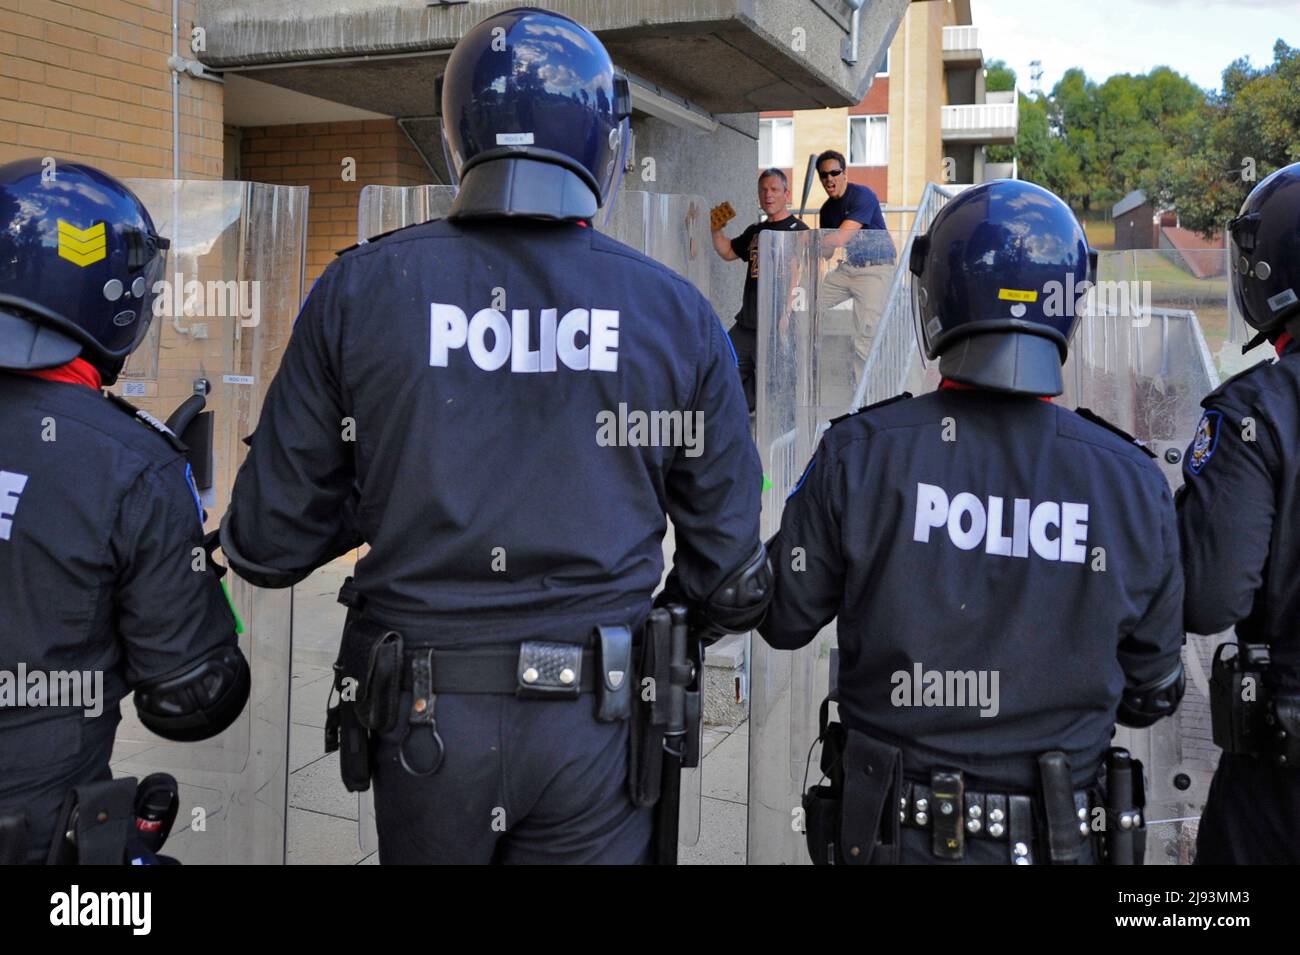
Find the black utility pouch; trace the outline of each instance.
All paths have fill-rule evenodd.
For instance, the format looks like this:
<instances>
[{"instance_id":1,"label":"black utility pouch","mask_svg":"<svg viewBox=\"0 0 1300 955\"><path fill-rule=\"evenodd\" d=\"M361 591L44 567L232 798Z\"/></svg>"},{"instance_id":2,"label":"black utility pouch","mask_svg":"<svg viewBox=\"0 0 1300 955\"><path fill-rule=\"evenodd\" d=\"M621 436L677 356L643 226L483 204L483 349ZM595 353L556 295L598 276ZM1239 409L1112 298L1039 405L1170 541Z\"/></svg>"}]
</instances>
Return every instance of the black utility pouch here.
<instances>
[{"instance_id":1,"label":"black utility pouch","mask_svg":"<svg viewBox=\"0 0 1300 955\"><path fill-rule=\"evenodd\" d=\"M820 768L828 784L809 787L802 798L806 839L813 864L891 865L899 862L900 824L896 803L902 790L902 750L829 720L829 699L822 703L819 716L821 749Z\"/></svg>"},{"instance_id":2,"label":"black utility pouch","mask_svg":"<svg viewBox=\"0 0 1300 955\"><path fill-rule=\"evenodd\" d=\"M602 722L615 722L630 719L632 707L632 685L633 681L632 662L633 645L631 630L625 625L611 626L596 626L595 637L599 678L596 682L597 719Z\"/></svg>"},{"instance_id":3,"label":"black utility pouch","mask_svg":"<svg viewBox=\"0 0 1300 955\"><path fill-rule=\"evenodd\" d=\"M847 742L844 758L844 794L840 844L846 865L898 865L900 845L900 825L897 803L902 786L902 755L900 749L847 727Z\"/></svg>"},{"instance_id":4,"label":"black utility pouch","mask_svg":"<svg viewBox=\"0 0 1300 955\"><path fill-rule=\"evenodd\" d=\"M335 684L344 705L351 699L357 721L368 730L378 733L385 733L395 727L399 713L404 644L401 634L359 618L351 622L344 633L338 661L335 666Z\"/></svg>"},{"instance_id":5,"label":"black utility pouch","mask_svg":"<svg viewBox=\"0 0 1300 955\"><path fill-rule=\"evenodd\" d=\"M520 699L577 699L581 695L583 648L580 644L557 643L542 641L524 641L520 645L516 674L516 697Z\"/></svg>"},{"instance_id":6,"label":"black utility pouch","mask_svg":"<svg viewBox=\"0 0 1300 955\"><path fill-rule=\"evenodd\" d=\"M404 648L402 634L366 622L358 613L350 612L341 643L338 659L334 665L334 691L339 699L327 709L325 752L340 752L340 773L346 789L352 793L369 790L371 775L370 732L384 733L395 726L398 715Z\"/></svg>"},{"instance_id":7,"label":"black utility pouch","mask_svg":"<svg viewBox=\"0 0 1300 955\"><path fill-rule=\"evenodd\" d=\"M137 781L133 776L76 786L66 797L60 811L53 840L47 858L46 865L125 865L127 842L134 832L136 823L135 802Z\"/></svg>"},{"instance_id":8,"label":"black utility pouch","mask_svg":"<svg viewBox=\"0 0 1300 955\"><path fill-rule=\"evenodd\" d=\"M1269 702L1264 682L1264 672L1268 665L1267 651L1264 647L1227 642L1216 647L1212 662L1210 688L1212 735L1214 743L1228 753L1241 755L1258 754L1267 746ZM1234 652L1230 655L1225 653L1230 647Z\"/></svg>"},{"instance_id":9,"label":"black utility pouch","mask_svg":"<svg viewBox=\"0 0 1300 955\"><path fill-rule=\"evenodd\" d=\"M1300 695L1275 693L1273 697L1273 716L1280 730L1277 751L1274 755L1275 764L1283 768L1300 769Z\"/></svg>"},{"instance_id":10,"label":"black utility pouch","mask_svg":"<svg viewBox=\"0 0 1300 955\"><path fill-rule=\"evenodd\" d=\"M843 724L829 722L829 699L821 704L819 724L821 748L819 763L821 772L827 783L806 787L801 800L804 814L805 837L810 858L814 865L829 865L844 864L839 847L840 823L843 807L843 757L847 739Z\"/></svg>"}]
</instances>

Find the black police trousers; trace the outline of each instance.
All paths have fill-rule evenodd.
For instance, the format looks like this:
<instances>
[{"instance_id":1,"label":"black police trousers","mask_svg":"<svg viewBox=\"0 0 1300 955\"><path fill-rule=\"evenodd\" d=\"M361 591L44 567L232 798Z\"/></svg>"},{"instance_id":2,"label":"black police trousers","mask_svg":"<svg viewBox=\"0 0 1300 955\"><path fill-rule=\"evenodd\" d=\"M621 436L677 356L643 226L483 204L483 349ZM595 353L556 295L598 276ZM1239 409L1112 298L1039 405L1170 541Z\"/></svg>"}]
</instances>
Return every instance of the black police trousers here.
<instances>
[{"instance_id":1,"label":"black police trousers","mask_svg":"<svg viewBox=\"0 0 1300 955\"><path fill-rule=\"evenodd\" d=\"M1248 756L1223 754L1211 784L1209 795L1199 824L1195 863L1199 865L1270 864L1300 864L1300 769L1279 768L1264 760Z\"/></svg>"},{"instance_id":2,"label":"black police trousers","mask_svg":"<svg viewBox=\"0 0 1300 955\"><path fill-rule=\"evenodd\" d=\"M406 732L411 693L403 692L398 724L378 740L373 779L380 864L643 864L650 861L651 810L635 808L627 792L629 723L596 721L591 694L564 701L521 700L505 694L438 694L435 706L436 727L445 747L445 758L435 774L414 777L400 764L399 747ZM428 726L415 726L406 743L407 760L415 769L431 765L431 735Z\"/></svg>"},{"instance_id":3,"label":"black police trousers","mask_svg":"<svg viewBox=\"0 0 1300 955\"><path fill-rule=\"evenodd\" d=\"M43 864L47 858L64 798L78 785L112 779L109 764L120 714L118 707L113 705L94 718L85 718L80 713L43 718L18 725L0 723L0 813L23 811L27 813L30 838L26 862L30 864Z\"/></svg>"}]
</instances>

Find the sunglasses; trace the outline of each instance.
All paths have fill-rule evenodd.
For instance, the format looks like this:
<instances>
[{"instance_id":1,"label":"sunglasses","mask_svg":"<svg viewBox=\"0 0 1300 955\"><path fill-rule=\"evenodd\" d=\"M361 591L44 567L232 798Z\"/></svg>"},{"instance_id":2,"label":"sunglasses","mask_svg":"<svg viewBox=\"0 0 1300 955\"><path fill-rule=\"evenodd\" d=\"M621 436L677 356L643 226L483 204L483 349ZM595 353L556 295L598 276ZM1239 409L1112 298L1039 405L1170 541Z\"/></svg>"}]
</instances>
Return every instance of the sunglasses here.
<instances>
[{"instance_id":1,"label":"sunglasses","mask_svg":"<svg viewBox=\"0 0 1300 955\"><path fill-rule=\"evenodd\" d=\"M834 169L832 170L819 170L818 175L822 179L837 177L843 173L843 169Z\"/></svg>"}]
</instances>

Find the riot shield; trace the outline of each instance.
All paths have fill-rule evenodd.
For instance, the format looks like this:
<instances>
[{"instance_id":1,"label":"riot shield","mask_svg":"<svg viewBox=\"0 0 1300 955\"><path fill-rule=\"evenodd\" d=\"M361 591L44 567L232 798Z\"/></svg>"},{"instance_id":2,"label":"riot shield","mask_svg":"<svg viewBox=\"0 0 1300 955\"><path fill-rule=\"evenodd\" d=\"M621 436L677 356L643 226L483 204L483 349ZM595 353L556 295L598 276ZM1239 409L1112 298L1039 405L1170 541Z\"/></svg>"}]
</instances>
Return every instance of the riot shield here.
<instances>
[{"instance_id":1,"label":"riot shield","mask_svg":"<svg viewBox=\"0 0 1300 955\"><path fill-rule=\"evenodd\" d=\"M711 243L707 205L702 197L620 190L602 231L677 271L695 284L707 297L709 290ZM392 230L447 215L456 190L449 186L404 187L371 185L362 189L358 214L358 240L368 239ZM682 771L679 843L688 847L698 843L702 786L699 768ZM374 824L373 796L368 791L359 796L360 846L372 852L377 846ZM665 541L665 558L671 557L673 532L670 521ZM339 559L355 562L355 555Z\"/></svg>"},{"instance_id":2,"label":"riot shield","mask_svg":"<svg viewBox=\"0 0 1300 955\"><path fill-rule=\"evenodd\" d=\"M708 298L710 291L711 240L707 205L703 197L692 195L662 194L623 189L617 196L603 230L611 236L667 266L688 279ZM683 769L679 794L680 804L678 841L681 846L695 846L699 840L702 791L702 768ZM673 554L675 535L670 519L664 542L666 570Z\"/></svg>"},{"instance_id":3,"label":"riot shield","mask_svg":"<svg viewBox=\"0 0 1300 955\"><path fill-rule=\"evenodd\" d=\"M1065 370L1065 393L1058 400L1070 407L1088 407L1146 443L1175 489L1182 484L1182 457L1201 416L1200 400L1220 383L1219 363L1234 371L1242 362L1231 326L1226 251L1134 250L1099 254L1097 287L1076 330ZM1190 863L1194 851L1196 827L1219 754L1211 739L1209 705L1209 665L1221 637L1188 634L1183 656L1188 688L1177 714L1143 731L1118 728L1116 741L1144 763L1146 773L1147 863Z\"/></svg>"},{"instance_id":4,"label":"riot shield","mask_svg":"<svg viewBox=\"0 0 1300 955\"><path fill-rule=\"evenodd\" d=\"M756 438L765 475L761 531L765 541L779 530L784 501L797 482L831 418L903 391L916 351L910 319L910 273L887 260L904 263L909 235L877 232L866 249L836 249L828 241L834 231L787 232L766 231L760 234ZM757 634L750 637L750 758L748 792L748 862L755 864L802 864L808 862L799 809L805 785L818 781L818 710L831 685L830 660L836 632L833 621L807 646L795 652L772 650Z\"/></svg>"},{"instance_id":5,"label":"riot shield","mask_svg":"<svg viewBox=\"0 0 1300 955\"><path fill-rule=\"evenodd\" d=\"M138 180L128 182L149 210L159 232L171 240L167 273L153 321L155 333L132 358L114 390L164 421L189 396L205 392L212 432L210 467L193 467L209 531L217 528L246 449L241 439L253 432L267 387L279 362L302 297L308 189L245 182ZM171 773L180 782L181 808L164 851L186 863L279 863L284 862L287 784L292 591L259 589L229 573L224 580L241 625L239 643L252 671L251 701L234 724L218 737L195 743L171 743L152 734L139 723L132 705L124 705L112 760L115 775L144 776L158 771Z\"/></svg>"},{"instance_id":6,"label":"riot shield","mask_svg":"<svg viewBox=\"0 0 1300 955\"><path fill-rule=\"evenodd\" d=\"M370 185L362 188L358 210L358 241L364 241L393 230L445 217L449 211L456 194L456 187L432 185L409 187Z\"/></svg>"},{"instance_id":7,"label":"riot shield","mask_svg":"<svg viewBox=\"0 0 1300 955\"><path fill-rule=\"evenodd\" d=\"M695 195L663 194L623 189L617 197L602 231L672 269L692 282L707 298L710 294L711 238L709 222L709 207L703 197Z\"/></svg>"},{"instance_id":8,"label":"riot shield","mask_svg":"<svg viewBox=\"0 0 1300 955\"><path fill-rule=\"evenodd\" d=\"M1219 382L1218 365L1231 367L1238 350L1230 324L1224 251L1182 253L1171 251L1102 253L1096 295L1086 298L1065 371L1066 393L1057 400L1070 407L1087 406L1149 444L1174 487L1181 484L1180 457L1197 426L1200 399ZM763 502L764 539L778 531L784 500L801 474L830 418L907 390L920 394L938 385L937 365L921 361L911 319L911 273L899 267L891 280L869 353L858 375L844 370L845 330L825 320L826 276L819 233L765 233L759 241L759 362L757 439L767 481ZM775 651L755 636L751 648L748 861L757 864L805 864L807 853L799 823L800 794L818 777L817 712L835 678L830 671L836 629L833 622L799 652ZM1147 767L1148 862L1189 862L1195 825L1218 754L1209 736L1208 664L1219 638L1190 635L1184 655L1189 688L1179 715L1145 731L1120 731L1118 738ZM899 239L899 261L905 263L911 236L921 233L951 194L928 189L912 233Z\"/></svg>"}]
</instances>

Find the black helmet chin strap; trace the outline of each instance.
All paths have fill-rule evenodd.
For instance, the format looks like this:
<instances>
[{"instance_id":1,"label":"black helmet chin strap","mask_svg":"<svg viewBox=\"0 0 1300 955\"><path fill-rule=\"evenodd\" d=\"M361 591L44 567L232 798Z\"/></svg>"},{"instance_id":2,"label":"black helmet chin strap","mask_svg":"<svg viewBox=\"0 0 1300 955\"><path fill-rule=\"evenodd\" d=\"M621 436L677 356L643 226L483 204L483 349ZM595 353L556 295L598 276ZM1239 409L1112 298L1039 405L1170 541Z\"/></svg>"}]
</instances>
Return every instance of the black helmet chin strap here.
<instances>
[{"instance_id":1,"label":"black helmet chin strap","mask_svg":"<svg viewBox=\"0 0 1300 955\"><path fill-rule=\"evenodd\" d=\"M1241 353L1246 354L1266 341L1274 341L1284 331L1288 333L1294 338L1300 340L1300 314L1281 325L1266 331L1260 331L1242 346Z\"/></svg>"},{"instance_id":2,"label":"black helmet chin strap","mask_svg":"<svg viewBox=\"0 0 1300 955\"><path fill-rule=\"evenodd\" d=\"M1246 342L1241 349L1241 353L1244 355L1265 342L1269 340L1269 333L1261 331Z\"/></svg>"}]
</instances>

